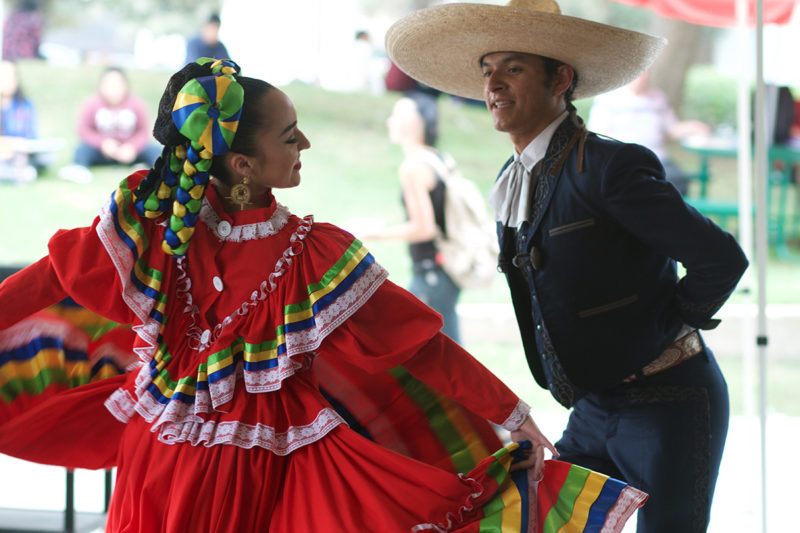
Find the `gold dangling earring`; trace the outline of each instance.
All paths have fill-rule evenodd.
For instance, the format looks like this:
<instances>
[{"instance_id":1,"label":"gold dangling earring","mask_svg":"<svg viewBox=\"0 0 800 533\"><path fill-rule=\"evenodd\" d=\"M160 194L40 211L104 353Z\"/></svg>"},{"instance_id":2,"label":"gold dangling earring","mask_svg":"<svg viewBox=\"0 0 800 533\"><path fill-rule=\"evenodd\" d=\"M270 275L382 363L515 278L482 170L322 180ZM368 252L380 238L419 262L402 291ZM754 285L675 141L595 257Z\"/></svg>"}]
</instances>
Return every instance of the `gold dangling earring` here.
<instances>
[{"instance_id":1,"label":"gold dangling earring","mask_svg":"<svg viewBox=\"0 0 800 533\"><path fill-rule=\"evenodd\" d=\"M250 205L251 192L248 185L249 181L248 177L244 176L241 183L235 185L230 189L231 196L227 197L229 199L240 207L240 210L243 210L245 205Z\"/></svg>"}]
</instances>

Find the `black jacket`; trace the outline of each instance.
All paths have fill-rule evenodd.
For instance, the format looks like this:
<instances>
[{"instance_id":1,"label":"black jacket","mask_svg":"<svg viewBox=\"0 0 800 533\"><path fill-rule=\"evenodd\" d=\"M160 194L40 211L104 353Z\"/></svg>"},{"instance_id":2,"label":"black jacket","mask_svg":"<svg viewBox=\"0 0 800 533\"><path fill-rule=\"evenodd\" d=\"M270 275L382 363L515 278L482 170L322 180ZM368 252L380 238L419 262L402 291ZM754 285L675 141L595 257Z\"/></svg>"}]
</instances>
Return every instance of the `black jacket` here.
<instances>
[{"instance_id":1,"label":"black jacket","mask_svg":"<svg viewBox=\"0 0 800 533\"><path fill-rule=\"evenodd\" d=\"M684 323L697 328L709 328L714 314L733 291L748 263L735 239L686 203L675 188L665 180L663 169L655 155L646 148L586 133L568 118L559 127L550 143L534 194L531 223L523 223L518 230L498 225L502 269L506 273L529 365L537 382L569 407L577 398L567 391L562 399L554 388L561 387L542 363L542 358L556 357L568 381L584 391L604 391L656 358L672 343ZM687 274L678 280L676 260L684 265Z\"/></svg>"}]
</instances>

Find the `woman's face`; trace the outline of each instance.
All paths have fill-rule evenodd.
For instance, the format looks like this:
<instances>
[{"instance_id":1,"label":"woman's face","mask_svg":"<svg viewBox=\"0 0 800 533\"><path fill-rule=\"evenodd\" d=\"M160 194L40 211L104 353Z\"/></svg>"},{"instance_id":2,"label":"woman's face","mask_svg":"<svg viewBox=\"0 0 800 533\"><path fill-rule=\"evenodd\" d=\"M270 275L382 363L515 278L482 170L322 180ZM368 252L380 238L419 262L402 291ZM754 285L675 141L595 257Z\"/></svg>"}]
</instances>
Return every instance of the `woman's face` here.
<instances>
[{"instance_id":1,"label":"woman's face","mask_svg":"<svg viewBox=\"0 0 800 533\"><path fill-rule=\"evenodd\" d=\"M110 105L118 105L123 102L128 92L127 82L123 74L115 70L110 70L103 75L100 82L99 91L104 100Z\"/></svg>"},{"instance_id":2,"label":"woman's face","mask_svg":"<svg viewBox=\"0 0 800 533\"><path fill-rule=\"evenodd\" d=\"M419 113L416 103L409 98L402 98L395 103L391 114L387 120L387 126L390 140L395 143L400 144L408 140L419 140L424 137L424 123Z\"/></svg>"},{"instance_id":3,"label":"woman's face","mask_svg":"<svg viewBox=\"0 0 800 533\"><path fill-rule=\"evenodd\" d=\"M257 156L250 158L251 166L248 177L256 187L260 185L264 188L291 188L300 184L300 152L310 147L310 143L297 125L297 116L293 104L286 94L277 89L272 89L261 96L261 114L268 119L256 136Z\"/></svg>"}]
</instances>

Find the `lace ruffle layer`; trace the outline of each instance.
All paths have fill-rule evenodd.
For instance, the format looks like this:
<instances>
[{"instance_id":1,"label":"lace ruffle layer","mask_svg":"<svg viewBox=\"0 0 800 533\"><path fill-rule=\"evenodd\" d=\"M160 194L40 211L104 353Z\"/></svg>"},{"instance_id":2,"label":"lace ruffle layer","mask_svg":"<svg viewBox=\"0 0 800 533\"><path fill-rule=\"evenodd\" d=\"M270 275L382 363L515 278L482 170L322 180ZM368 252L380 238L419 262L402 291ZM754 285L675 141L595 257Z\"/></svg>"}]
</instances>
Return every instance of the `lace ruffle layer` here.
<instances>
[{"instance_id":1,"label":"lace ruffle layer","mask_svg":"<svg viewBox=\"0 0 800 533\"><path fill-rule=\"evenodd\" d=\"M354 240L338 259L329 260L331 265L319 278L301 280L304 270L292 272L291 280L285 280L292 269L302 268L298 263L308 264L309 258L303 260L304 240L312 229L312 218L303 219L292 234L289 247L278 259L270 275L234 313L221 321L210 338L190 351L178 346L179 353L171 354L161 335L166 298L161 291L161 272L146 279L143 274L156 272L142 263L141 257L148 241L142 225L128 210L130 191L121 186L101 215L97 231L119 274L126 302L141 321L134 330L146 346L136 351L142 361L132 390L121 389L105 402L112 414L125 423L136 412L150 423L164 443L189 442L196 445L232 444L245 447L260 446L281 453L287 453L322 436L342 420L323 409L312 424L279 432L261 423L255 426L236 421L215 422L208 415L231 401L238 386L248 393L266 393L280 389L282 382L307 365L323 339L365 303L389 275L358 240ZM270 304L270 296L282 283L303 284L309 299L281 305L282 313L252 317L258 321L264 316L277 316L281 321L271 324L260 324L249 333L240 327L256 307ZM177 357L197 357L196 373L189 375L170 375L171 364ZM188 282L183 286L176 279L177 297L191 298ZM281 218L263 231L273 236L273 229L285 226ZM185 307L191 325L192 305L190 298ZM176 277L186 276L178 264L172 274ZM266 337L253 340L253 330Z\"/></svg>"}]
</instances>

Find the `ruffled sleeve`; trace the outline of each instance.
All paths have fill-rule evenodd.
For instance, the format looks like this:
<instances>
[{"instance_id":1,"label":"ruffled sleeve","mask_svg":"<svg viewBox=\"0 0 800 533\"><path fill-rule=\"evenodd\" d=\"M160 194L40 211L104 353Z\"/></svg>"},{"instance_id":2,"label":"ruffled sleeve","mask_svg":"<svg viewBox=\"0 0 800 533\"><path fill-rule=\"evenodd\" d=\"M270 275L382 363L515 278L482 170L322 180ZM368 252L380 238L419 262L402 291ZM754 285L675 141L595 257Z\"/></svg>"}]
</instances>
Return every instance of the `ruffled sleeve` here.
<instances>
[{"instance_id":1,"label":"ruffled sleeve","mask_svg":"<svg viewBox=\"0 0 800 533\"><path fill-rule=\"evenodd\" d=\"M97 227L100 222L99 218L89 227L58 231L51 239L48 246L51 269L63 291L80 305L102 316L119 323L131 323L135 318L121 298L122 284L116 271L98 236Z\"/></svg>"},{"instance_id":2,"label":"ruffled sleeve","mask_svg":"<svg viewBox=\"0 0 800 533\"><path fill-rule=\"evenodd\" d=\"M330 334L319 352L323 355L346 358L348 362L370 372L376 373L402 365L415 377L447 396L456 400L471 411L511 430L517 429L528 414L529 407L485 367L456 343L440 332L441 317L403 289L388 281L339 328Z\"/></svg>"},{"instance_id":3,"label":"ruffled sleeve","mask_svg":"<svg viewBox=\"0 0 800 533\"><path fill-rule=\"evenodd\" d=\"M53 268L49 257L45 256L37 262L7 278L0 286L0 307L3 311L0 315L0 330L6 329L21 320L63 299L66 295Z\"/></svg>"},{"instance_id":4,"label":"ruffled sleeve","mask_svg":"<svg viewBox=\"0 0 800 533\"><path fill-rule=\"evenodd\" d=\"M147 279L155 279L137 261L148 245L149 241L144 225L138 221L132 205L132 192L146 173L142 172L133 175L122 182L91 226L57 231L48 243L48 255L5 281L0 287L0 304L4 310L0 319L0 329L5 328L30 315L69 296L82 306L118 323L131 323L137 315L129 301L138 288L149 290ZM143 282L137 278L137 273L142 274Z\"/></svg>"}]
</instances>

